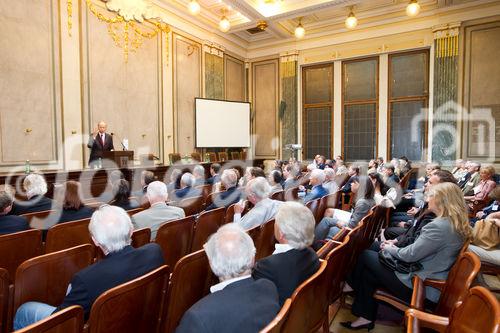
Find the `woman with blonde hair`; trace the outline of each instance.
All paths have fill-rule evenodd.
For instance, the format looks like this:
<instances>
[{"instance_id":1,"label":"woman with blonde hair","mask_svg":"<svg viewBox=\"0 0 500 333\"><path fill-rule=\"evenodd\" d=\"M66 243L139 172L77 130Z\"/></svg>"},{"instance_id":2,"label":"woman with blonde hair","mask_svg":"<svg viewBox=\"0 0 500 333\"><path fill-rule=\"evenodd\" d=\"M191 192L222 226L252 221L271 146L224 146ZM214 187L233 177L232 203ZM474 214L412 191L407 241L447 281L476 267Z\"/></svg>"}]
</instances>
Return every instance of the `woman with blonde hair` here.
<instances>
[{"instance_id":1,"label":"woman with blonde hair","mask_svg":"<svg viewBox=\"0 0 500 333\"><path fill-rule=\"evenodd\" d=\"M474 194L469 196L465 196L465 200L468 201L484 200L492 190L496 187L496 182L492 179L495 174L495 170L493 166L489 165L481 168L479 172L480 180L479 182L473 189Z\"/></svg>"},{"instance_id":2,"label":"woman with blonde hair","mask_svg":"<svg viewBox=\"0 0 500 333\"><path fill-rule=\"evenodd\" d=\"M412 263L413 270L406 272L394 271L379 260L379 252L366 249L360 256L344 290L349 291L354 290L355 297L351 312L359 318L353 322L345 322L340 324L351 329L373 329L378 305L372 295L377 288L384 288L397 297L403 300L410 301L412 294L412 278L416 275L423 279L446 279L449 271L454 263L464 244L470 241L472 237L472 230L468 223L466 206L460 188L454 183L441 183L432 187L427 197L428 207L436 216L434 220L423 227L421 233L415 242L403 248L399 248L389 241L382 243L380 252L385 256L389 256L401 262ZM439 290L428 287L426 291L426 298L435 304L439 298Z\"/></svg>"}]
</instances>

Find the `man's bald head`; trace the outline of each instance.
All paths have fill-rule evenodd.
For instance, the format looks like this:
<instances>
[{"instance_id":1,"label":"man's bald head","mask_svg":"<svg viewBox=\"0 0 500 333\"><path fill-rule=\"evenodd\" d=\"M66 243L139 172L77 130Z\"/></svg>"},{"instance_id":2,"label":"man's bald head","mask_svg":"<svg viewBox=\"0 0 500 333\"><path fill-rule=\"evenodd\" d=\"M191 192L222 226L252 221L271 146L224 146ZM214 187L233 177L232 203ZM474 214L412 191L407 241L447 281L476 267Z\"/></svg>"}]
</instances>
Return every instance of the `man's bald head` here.
<instances>
[{"instance_id":1,"label":"man's bald head","mask_svg":"<svg viewBox=\"0 0 500 333\"><path fill-rule=\"evenodd\" d=\"M107 126L107 125L104 121L100 121L97 126L98 128L99 133L101 133L101 134L106 132Z\"/></svg>"}]
</instances>

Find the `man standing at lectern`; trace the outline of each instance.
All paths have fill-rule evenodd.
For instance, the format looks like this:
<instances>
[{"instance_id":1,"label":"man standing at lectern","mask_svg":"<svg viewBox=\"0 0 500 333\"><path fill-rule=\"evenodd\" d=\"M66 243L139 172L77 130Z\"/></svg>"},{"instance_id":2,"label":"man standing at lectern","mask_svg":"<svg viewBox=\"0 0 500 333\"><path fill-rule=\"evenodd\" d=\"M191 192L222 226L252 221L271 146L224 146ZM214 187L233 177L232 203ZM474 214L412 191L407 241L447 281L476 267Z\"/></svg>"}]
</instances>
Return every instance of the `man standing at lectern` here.
<instances>
[{"instance_id":1,"label":"man standing at lectern","mask_svg":"<svg viewBox=\"0 0 500 333\"><path fill-rule=\"evenodd\" d=\"M97 130L94 131L89 138L87 146L91 149L89 160L89 166L91 167L96 164L99 158L103 158L103 153L106 151L110 151L114 150L113 141L112 136L106 133L107 125L104 121L100 121L97 126Z\"/></svg>"}]
</instances>

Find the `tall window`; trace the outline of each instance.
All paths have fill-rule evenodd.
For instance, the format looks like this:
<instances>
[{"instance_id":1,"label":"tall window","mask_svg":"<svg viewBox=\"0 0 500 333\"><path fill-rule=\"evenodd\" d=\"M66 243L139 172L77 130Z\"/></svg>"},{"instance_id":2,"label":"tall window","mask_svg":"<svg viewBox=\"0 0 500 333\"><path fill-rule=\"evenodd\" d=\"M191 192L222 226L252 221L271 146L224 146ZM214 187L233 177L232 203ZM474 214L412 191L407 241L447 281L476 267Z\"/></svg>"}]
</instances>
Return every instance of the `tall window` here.
<instances>
[{"instance_id":1,"label":"tall window","mask_svg":"<svg viewBox=\"0 0 500 333\"><path fill-rule=\"evenodd\" d=\"M378 58L370 58L343 62L343 151L344 159L348 161L359 160L367 160L375 157L377 153L376 147L377 141L377 123L378 101Z\"/></svg>"},{"instance_id":2,"label":"tall window","mask_svg":"<svg viewBox=\"0 0 500 333\"><path fill-rule=\"evenodd\" d=\"M303 68L303 125L304 158L311 159L318 154L328 157L332 156L332 139L333 87L333 64L324 64L326 65L312 66Z\"/></svg>"},{"instance_id":3,"label":"tall window","mask_svg":"<svg viewBox=\"0 0 500 333\"><path fill-rule=\"evenodd\" d=\"M428 90L429 84L428 80L429 54L427 50L396 54L389 55L389 126L388 126L390 138L389 143L389 156L399 158L397 157L405 156L414 161L420 161L424 159L423 152L426 145L427 123Z\"/></svg>"}]
</instances>

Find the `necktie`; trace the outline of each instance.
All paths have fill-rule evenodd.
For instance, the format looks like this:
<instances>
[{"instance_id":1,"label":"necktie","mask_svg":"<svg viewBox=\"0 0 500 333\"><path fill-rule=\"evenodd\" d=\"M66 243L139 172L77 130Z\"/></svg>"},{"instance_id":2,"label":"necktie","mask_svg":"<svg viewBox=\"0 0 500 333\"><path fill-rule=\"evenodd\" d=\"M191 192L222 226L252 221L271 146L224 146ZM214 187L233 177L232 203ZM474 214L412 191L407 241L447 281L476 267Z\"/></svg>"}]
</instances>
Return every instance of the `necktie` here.
<instances>
[{"instance_id":1,"label":"necktie","mask_svg":"<svg viewBox=\"0 0 500 333\"><path fill-rule=\"evenodd\" d=\"M105 144L104 138L105 138L103 133L102 135L101 133L101 140L103 148L104 146L104 142Z\"/></svg>"}]
</instances>

